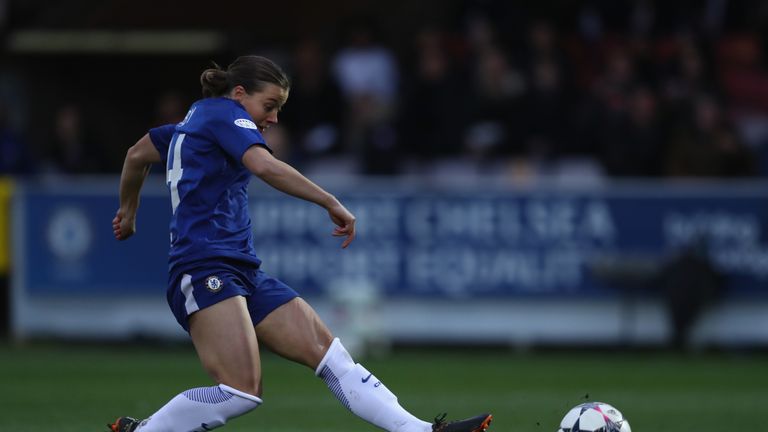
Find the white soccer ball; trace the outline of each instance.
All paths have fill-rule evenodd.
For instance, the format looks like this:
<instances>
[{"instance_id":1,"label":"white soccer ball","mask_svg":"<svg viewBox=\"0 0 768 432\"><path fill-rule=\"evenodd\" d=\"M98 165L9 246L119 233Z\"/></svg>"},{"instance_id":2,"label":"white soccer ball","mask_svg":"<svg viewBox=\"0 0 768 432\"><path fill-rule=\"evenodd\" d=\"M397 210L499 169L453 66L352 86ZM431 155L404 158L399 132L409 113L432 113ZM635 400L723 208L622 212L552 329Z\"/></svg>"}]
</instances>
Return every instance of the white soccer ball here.
<instances>
[{"instance_id":1,"label":"white soccer ball","mask_svg":"<svg viewBox=\"0 0 768 432\"><path fill-rule=\"evenodd\" d=\"M559 432L632 432L629 423L620 411L608 404L600 402L587 402L579 405L573 408L565 415L560 424Z\"/></svg>"}]
</instances>

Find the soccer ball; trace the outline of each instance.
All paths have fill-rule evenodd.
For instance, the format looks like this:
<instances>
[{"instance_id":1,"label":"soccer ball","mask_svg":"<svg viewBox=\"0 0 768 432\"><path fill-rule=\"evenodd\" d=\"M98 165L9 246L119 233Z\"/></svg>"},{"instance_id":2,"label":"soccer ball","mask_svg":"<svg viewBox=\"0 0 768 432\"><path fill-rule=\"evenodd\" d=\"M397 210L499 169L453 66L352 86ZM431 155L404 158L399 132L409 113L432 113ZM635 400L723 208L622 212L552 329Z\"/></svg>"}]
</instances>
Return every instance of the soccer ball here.
<instances>
[{"instance_id":1,"label":"soccer ball","mask_svg":"<svg viewBox=\"0 0 768 432\"><path fill-rule=\"evenodd\" d=\"M630 425L621 412L612 406L608 404L600 402L587 402L579 405L573 408L565 415L560 424L559 432L631 432Z\"/></svg>"}]
</instances>

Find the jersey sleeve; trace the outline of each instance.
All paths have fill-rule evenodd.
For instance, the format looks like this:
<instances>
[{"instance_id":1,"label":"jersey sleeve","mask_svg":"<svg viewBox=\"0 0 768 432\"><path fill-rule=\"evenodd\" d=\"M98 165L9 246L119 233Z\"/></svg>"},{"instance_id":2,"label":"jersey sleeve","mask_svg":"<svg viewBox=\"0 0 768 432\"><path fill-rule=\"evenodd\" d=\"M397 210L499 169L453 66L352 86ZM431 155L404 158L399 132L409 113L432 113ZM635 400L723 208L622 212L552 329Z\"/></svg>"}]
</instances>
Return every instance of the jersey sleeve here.
<instances>
[{"instance_id":1,"label":"jersey sleeve","mask_svg":"<svg viewBox=\"0 0 768 432\"><path fill-rule=\"evenodd\" d=\"M245 152L253 145L259 145L265 148L271 153L273 152L267 144L254 122L248 118L246 112L237 110L230 115L220 118L219 121L215 122L212 131L217 141L226 153L242 164L242 158Z\"/></svg>"},{"instance_id":2,"label":"jersey sleeve","mask_svg":"<svg viewBox=\"0 0 768 432\"><path fill-rule=\"evenodd\" d=\"M167 162L167 155L170 142L175 131L175 124L169 124L150 129L149 134L152 143L158 151L161 157L163 165Z\"/></svg>"}]
</instances>

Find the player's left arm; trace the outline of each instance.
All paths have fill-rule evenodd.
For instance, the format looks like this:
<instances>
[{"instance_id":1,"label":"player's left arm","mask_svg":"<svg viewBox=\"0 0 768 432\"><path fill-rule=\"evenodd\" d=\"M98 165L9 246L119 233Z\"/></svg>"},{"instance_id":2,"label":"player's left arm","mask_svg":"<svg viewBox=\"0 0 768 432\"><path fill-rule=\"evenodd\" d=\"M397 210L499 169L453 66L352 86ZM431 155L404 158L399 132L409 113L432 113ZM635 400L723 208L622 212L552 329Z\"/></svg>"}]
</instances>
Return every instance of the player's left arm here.
<instances>
[{"instance_id":1,"label":"player's left arm","mask_svg":"<svg viewBox=\"0 0 768 432\"><path fill-rule=\"evenodd\" d=\"M150 170L151 164L161 162L161 155L153 143L148 133L141 138L127 151L120 180L120 206L115 217L112 222L115 238L119 240L125 240L134 234L136 229L136 215L139 205L139 197L144 181Z\"/></svg>"},{"instance_id":2,"label":"player's left arm","mask_svg":"<svg viewBox=\"0 0 768 432\"><path fill-rule=\"evenodd\" d=\"M294 168L276 158L264 147L260 145L253 145L243 155L242 162L252 173L273 187L283 192L319 205L328 210L329 216L336 226L332 235L340 237L346 237L341 247L345 248L355 239L355 217L341 203L338 199L304 176Z\"/></svg>"}]
</instances>

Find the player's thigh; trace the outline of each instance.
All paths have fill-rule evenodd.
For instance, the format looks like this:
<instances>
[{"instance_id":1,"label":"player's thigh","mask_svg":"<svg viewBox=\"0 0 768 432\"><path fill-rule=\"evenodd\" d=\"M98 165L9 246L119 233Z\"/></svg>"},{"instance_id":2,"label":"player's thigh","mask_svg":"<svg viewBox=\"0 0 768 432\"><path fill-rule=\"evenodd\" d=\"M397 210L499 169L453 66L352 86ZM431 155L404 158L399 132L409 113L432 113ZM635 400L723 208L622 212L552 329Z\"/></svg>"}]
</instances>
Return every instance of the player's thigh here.
<instances>
[{"instance_id":1,"label":"player's thigh","mask_svg":"<svg viewBox=\"0 0 768 432\"><path fill-rule=\"evenodd\" d=\"M297 297L277 308L264 318L255 328L259 341L276 353L286 358L315 369L321 361L333 339L331 332L311 306L301 298Z\"/></svg>"},{"instance_id":2,"label":"player's thigh","mask_svg":"<svg viewBox=\"0 0 768 432\"><path fill-rule=\"evenodd\" d=\"M190 334L203 366L213 377L218 382L257 396L261 394L261 367L257 339L245 301L242 296L234 296L200 310L189 317Z\"/></svg>"}]
</instances>

